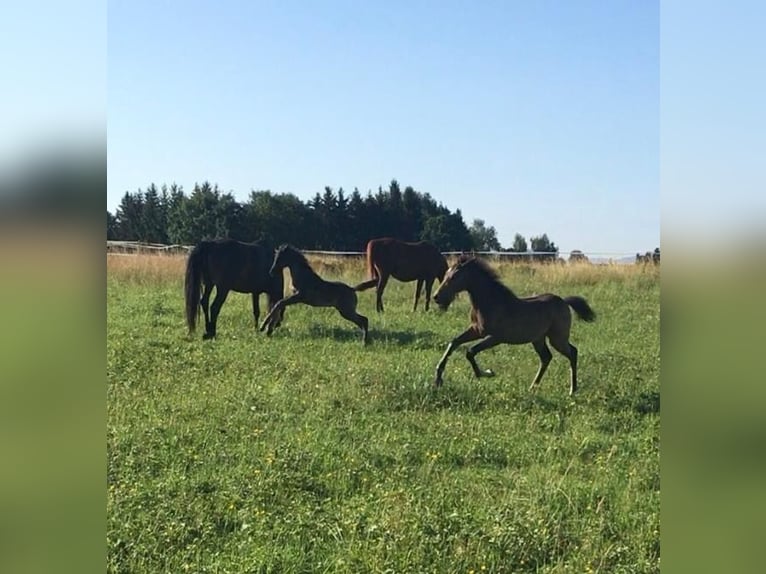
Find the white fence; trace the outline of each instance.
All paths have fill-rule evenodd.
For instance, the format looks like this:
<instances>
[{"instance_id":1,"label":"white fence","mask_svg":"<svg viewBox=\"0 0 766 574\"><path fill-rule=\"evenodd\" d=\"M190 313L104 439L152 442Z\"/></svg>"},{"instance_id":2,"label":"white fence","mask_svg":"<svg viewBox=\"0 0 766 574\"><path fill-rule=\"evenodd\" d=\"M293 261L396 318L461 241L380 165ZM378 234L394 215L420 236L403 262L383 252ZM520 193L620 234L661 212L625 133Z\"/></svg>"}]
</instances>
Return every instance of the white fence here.
<instances>
[{"instance_id":1,"label":"white fence","mask_svg":"<svg viewBox=\"0 0 766 574\"><path fill-rule=\"evenodd\" d=\"M148 254L168 255L187 254L194 246L188 245L170 245L146 243L134 241L111 241L107 240L107 253L123 255ZM634 263L636 259L636 253L618 252L578 252L594 263ZM501 258L528 258L550 256L550 253L532 252L520 253L510 252L482 251L472 253L486 257ZM341 251L301 250L305 254L343 257L364 256L366 252L360 251ZM562 260L569 260L578 258L560 251L558 258ZM443 252L445 256L457 256L463 252L457 251Z\"/></svg>"}]
</instances>

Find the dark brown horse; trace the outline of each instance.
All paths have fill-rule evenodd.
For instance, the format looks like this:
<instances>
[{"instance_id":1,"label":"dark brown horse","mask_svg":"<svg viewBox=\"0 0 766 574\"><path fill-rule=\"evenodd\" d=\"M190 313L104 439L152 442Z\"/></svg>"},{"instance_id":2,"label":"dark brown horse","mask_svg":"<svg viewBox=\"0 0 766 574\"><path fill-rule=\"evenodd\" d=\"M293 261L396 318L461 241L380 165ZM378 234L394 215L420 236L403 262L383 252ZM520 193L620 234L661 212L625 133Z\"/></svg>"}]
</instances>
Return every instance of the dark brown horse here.
<instances>
[{"instance_id":1,"label":"dark brown horse","mask_svg":"<svg viewBox=\"0 0 766 574\"><path fill-rule=\"evenodd\" d=\"M357 302L357 296L354 289L344 283L327 281L318 276L313 270L304 255L296 249L288 245L282 245L276 252L269 274L282 278L282 269L286 267L290 270L294 292L277 303L264 320L259 330L268 329L267 333L271 334L275 321L286 306L298 303L303 303L316 307L333 307L346 319L356 324L363 332L363 341L366 345L368 341L368 319L356 312Z\"/></svg>"},{"instance_id":2,"label":"dark brown horse","mask_svg":"<svg viewBox=\"0 0 766 574\"><path fill-rule=\"evenodd\" d=\"M445 311L459 291L467 291L471 300L470 327L451 341L437 366L435 385L441 386L443 373L448 357L460 344L479 339L485 339L468 349L466 356L473 369L476 377L495 376L491 370L481 371L474 355L502 343L513 344L532 343L540 359L540 365L530 390L540 382L553 356L545 342L546 338L555 349L570 360L570 395L577 390L577 348L569 342L571 319L570 306L582 320L589 322L595 320L595 314L584 298L576 296L562 298L553 294L544 294L520 299L500 281L496 273L484 261L471 257L462 257L450 269L434 297L435 302Z\"/></svg>"},{"instance_id":3,"label":"dark brown horse","mask_svg":"<svg viewBox=\"0 0 766 574\"><path fill-rule=\"evenodd\" d=\"M423 284L426 290L425 309L428 310L432 287L436 279L443 280L448 267L446 259L435 245L425 241L410 243L387 237L369 240L366 251L368 273L372 279L356 285L355 290L360 291L376 286L376 308L378 312L383 312L382 296L389 278L392 277L403 282L417 281L413 310L416 310Z\"/></svg>"},{"instance_id":4,"label":"dark brown horse","mask_svg":"<svg viewBox=\"0 0 766 574\"><path fill-rule=\"evenodd\" d=\"M203 311L205 319L205 332L203 339L215 338L217 320L221 307L225 301L229 291L252 294L252 306L256 329L259 321L259 293L267 293L269 310L283 297L283 279L281 275L273 277L268 274L273 257L273 249L262 243L244 243L228 239L200 241L192 250L187 261L185 277L185 306L187 325L191 334L195 331L200 305ZM216 295L209 310L209 299L214 286L216 290ZM201 284L204 288L200 298Z\"/></svg>"}]
</instances>

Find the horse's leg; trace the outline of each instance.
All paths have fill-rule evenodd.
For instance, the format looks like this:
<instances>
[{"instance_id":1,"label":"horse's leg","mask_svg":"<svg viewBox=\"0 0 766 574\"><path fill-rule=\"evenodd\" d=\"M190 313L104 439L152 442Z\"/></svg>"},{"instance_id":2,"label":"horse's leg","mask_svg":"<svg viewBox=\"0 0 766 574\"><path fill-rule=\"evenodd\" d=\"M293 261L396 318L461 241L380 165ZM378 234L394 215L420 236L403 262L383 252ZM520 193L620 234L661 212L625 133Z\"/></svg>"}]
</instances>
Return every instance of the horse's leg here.
<instances>
[{"instance_id":1,"label":"horse's leg","mask_svg":"<svg viewBox=\"0 0 766 574\"><path fill-rule=\"evenodd\" d=\"M549 338L551 345L560 353L569 359L570 365L570 396L576 392L577 388L577 364L578 352L577 348L566 340Z\"/></svg>"},{"instance_id":2,"label":"horse's leg","mask_svg":"<svg viewBox=\"0 0 766 574\"><path fill-rule=\"evenodd\" d=\"M202 308L205 320L205 333L210 333L209 301L213 286L212 284L204 283L203 293L199 303Z\"/></svg>"},{"instance_id":3,"label":"horse's leg","mask_svg":"<svg viewBox=\"0 0 766 574\"><path fill-rule=\"evenodd\" d=\"M265 318L259 330L263 331L267 329L267 335L271 335L277 323L281 318L283 310L286 306L302 302L304 301L303 295L300 292L296 291L289 296L279 301L274 305Z\"/></svg>"},{"instance_id":4,"label":"horse's leg","mask_svg":"<svg viewBox=\"0 0 766 574\"><path fill-rule=\"evenodd\" d=\"M276 304L280 299L273 297L270 294L268 297L268 305L269 313L273 309ZM284 309L279 314L279 316L275 319L274 324L274 328L278 328L282 323L284 314Z\"/></svg>"},{"instance_id":5,"label":"horse's leg","mask_svg":"<svg viewBox=\"0 0 766 574\"><path fill-rule=\"evenodd\" d=\"M475 359L475 355L485 350L493 347L504 342L490 335L489 337L469 348L466 353L466 357L472 367L476 377L490 377L494 376L494 372L489 369L482 371L479 367Z\"/></svg>"},{"instance_id":6,"label":"horse's leg","mask_svg":"<svg viewBox=\"0 0 766 574\"><path fill-rule=\"evenodd\" d=\"M423 284L423 280L421 279L417 279L414 302L413 311L414 312L417 308L418 303L420 296L421 291ZM426 306L427 304L427 298L426 300Z\"/></svg>"},{"instance_id":7,"label":"horse's leg","mask_svg":"<svg viewBox=\"0 0 766 574\"><path fill-rule=\"evenodd\" d=\"M448 358L457 347L464 343L481 338L481 336L473 326L471 327L453 339L449 344L445 352L437 365L436 374L434 385L438 387L442 385L443 382L442 377L443 372Z\"/></svg>"},{"instance_id":8,"label":"horse's leg","mask_svg":"<svg viewBox=\"0 0 766 574\"><path fill-rule=\"evenodd\" d=\"M530 390L534 389L538 384L546 371L549 364L552 359L552 354L546 344L544 338L532 343L540 359L540 365L536 375L530 387Z\"/></svg>"},{"instance_id":9,"label":"horse's leg","mask_svg":"<svg viewBox=\"0 0 766 574\"><path fill-rule=\"evenodd\" d=\"M259 296L258 292L252 292L252 307L255 326L257 331L259 323L259 316L260 312L259 307Z\"/></svg>"},{"instance_id":10,"label":"horse's leg","mask_svg":"<svg viewBox=\"0 0 766 574\"><path fill-rule=\"evenodd\" d=\"M389 278L388 273L379 270L378 283L376 293L376 308L379 313L384 311L382 300L382 296Z\"/></svg>"},{"instance_id":11,"label":"horse's leg","mask_svg":"<svg viewBox=\"0 0 766 574\"><path fill-rule=\"evenodd\" d=\"M339 307L337 309L341 316L357 325L363 332L363 343L368 345L368 320L365 316L358 314L354 308L347 306Z\"/></svg>"},{"instance_id":12,"label":"horse's leg","mask_svg":"<svg viewBox=\"0 0 766 574\"><path fill-rule=\"evenodd\" d=\"M214 338L216 335L216 331L217 319L221 308L227 297L229 290L221 287L219 284L216 289L216 295L211 306L210 313L211 314L210 321L210 328L203 337L204 339Z\"/></svg>"},{"instance_id":13,"label":"horse's leg","mask_svg":"<svg viewBox=\"0 0 766 574\"><path fill-rule=\"evenodd\" d=\"M434 278L430 278L425 280L425 310L428 311L429 309L429 304L431 297L432 288L435 280Z\"/></svg>"}]
</instances>

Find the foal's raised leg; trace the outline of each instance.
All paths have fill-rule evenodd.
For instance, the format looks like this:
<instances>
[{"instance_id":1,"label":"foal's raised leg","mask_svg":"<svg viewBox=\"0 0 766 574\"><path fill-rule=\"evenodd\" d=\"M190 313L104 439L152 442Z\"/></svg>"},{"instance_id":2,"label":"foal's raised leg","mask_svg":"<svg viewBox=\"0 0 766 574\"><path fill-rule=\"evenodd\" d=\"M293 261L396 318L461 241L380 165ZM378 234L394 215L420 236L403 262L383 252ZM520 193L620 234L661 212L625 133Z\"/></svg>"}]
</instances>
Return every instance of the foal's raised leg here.
<instances>
[{"instance_id":1,"label":"foal's raised leg","mask_svg":"<svg viewBox=\"0 0 766 574\"><path fill-rule=\"evenodd\" d=\"M437 387L441 386L443 382L442 376L447 361L449 357L456 348L464 343L482 338L473 326L468 329L453 339L449 344L445 352L437 365L434 385Z\"/></svg>"},{"instance_id":2,"label":"foal's raised leg","mask_svg":"<svg viewBox=\"0 0 766 574\"><path fill-rule=\"evenodd\" d=\"M216 331L217 319L221 308L227 297L229 290L225 289L218 285L216 288L216 295L211 306L210 313L210 323L208 331L203 335L203 339L208 339L216 337Z\"/></svg>"},{"instance_id":3,"label":"foal's raised leg","mask_svg":"<svg viewBox=\"0 0 766 574\"><path fill-rule=\"evenodd\" d=\"M539 383L547 369L552 359L552 354L545 342L544 338L532 343L540 359L540 364L536 375L529 389L533 390Z\"/></svg>"},{"instance_id":4,"label":"foal's raised leg","mask_svg":"<svg viewBox=\"0 0 766 574\"><path fill-rule=\"evenodd\" d=\"M556 339L549 339L553 347L560 353L569 359L570 365L570 396L576 392L577 388L577 364L578 352L577 348L566 340Z\"/></svg>"},{"instance_id":5,"label":"foal's raised leg","mask_svg":"<svg viewBox=\"0 0 766 574\"><path fill-rule=\"evenodd\" d=\"M267 293L268 307L268 312L271 312L275 306L283 297L281 296L275 296ZM284 318L284 308L279 313L278 317L274 321L274 329L280 326Z\"/></svg>"},{"instance_id":6,"label":"foal's raised leg","mask_svg":"<svg viewBox=\"0 0 766 574\"><path fill-rule=\"evenodd\" d=\"M301 292L295 291L289 296L279 301L274 305L265 318L259 329L261 332L267 329L267 335L271 335L275 327L279 322L282 316L284 308L289 305L304 302L305 300Z\"/></svg>"},{"instance_id":7,"label":"foal's raised leg","mask_svg":"<svg viewBox=\"0 0 766 574\"><path fill-rule=\"evenodd\" d=\"M284 309L282 309L279 313L278 317L274 320L274 328L276 328L280 326L284 318ZM269 303L269 312L272 310L278 301L272 302L271 300Z\"/></svg>"},{"instance_id":8,"label":"foal's raised leg","mask_svg":"<svg viewBox=\"0 0 766 574\"><path fill-rule=\"evenodd\" d=\"M477 378L482 377L494 377L494 372L489 369L482 371L479 367L475 359L475 355L479 353L504 342L492 336L490 336L468 349L466 353L466 358L470 363Z\"/></svg>"},{"instance_id":9,"label":"foal's raised leg","mask_svg":"<svg viewBox=\"0 0 766 574\"><path fill-rule=\"evenodd\" d=\"M421 291L423 284L423 280L421 279L417 279L413 311L415 311L417 307L420 296ZM427 295L426 302L426 307L428 304L428 297Z\"/></svg>"}]
</instances>

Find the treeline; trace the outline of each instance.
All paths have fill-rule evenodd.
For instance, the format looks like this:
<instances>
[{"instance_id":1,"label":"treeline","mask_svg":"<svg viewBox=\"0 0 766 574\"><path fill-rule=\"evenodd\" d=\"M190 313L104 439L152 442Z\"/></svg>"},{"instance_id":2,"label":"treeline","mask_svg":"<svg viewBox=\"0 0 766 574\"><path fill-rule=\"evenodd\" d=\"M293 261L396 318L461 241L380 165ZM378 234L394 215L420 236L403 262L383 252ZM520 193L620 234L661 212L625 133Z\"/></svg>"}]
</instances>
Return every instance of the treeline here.
<instances>
[{"instance_id":1,"label":"treeline","mask_svg":"<svg viewBox=\"0 0 766 574\"><path fill-rule=\"evenodd\" d=\"M505 249L500 245L495 228L478 219L468 228L459 209L453 212L426 193L421 193L408 186L402 190L396 180L392 180L386 191L380 186L375 194L369 191L364 196L356 188L348 195L341 187L336 191L329 187L306 202L291 194L276 194L269 191L252 191L244 204L208 182L195 185L188 197L179 185L151 185L144 191L126 192L114 214L107 211L107 239L141 241L152 243L192 245L203 239L227 237L244 241L266 240L274 245L289 243L303 249L347 251L362 251L371 237L393 236L406 241L429 240L445 251L527 251L526 239L517 234L512 247ZM544 235L531 239L532 250L550 252L554 258L559 249Z\"/></svg>"}]
</instances>

